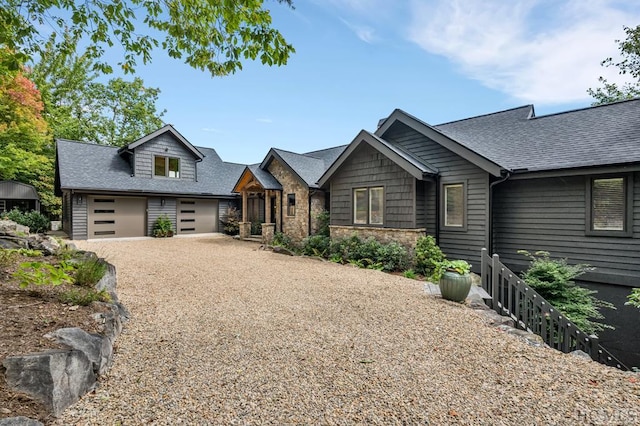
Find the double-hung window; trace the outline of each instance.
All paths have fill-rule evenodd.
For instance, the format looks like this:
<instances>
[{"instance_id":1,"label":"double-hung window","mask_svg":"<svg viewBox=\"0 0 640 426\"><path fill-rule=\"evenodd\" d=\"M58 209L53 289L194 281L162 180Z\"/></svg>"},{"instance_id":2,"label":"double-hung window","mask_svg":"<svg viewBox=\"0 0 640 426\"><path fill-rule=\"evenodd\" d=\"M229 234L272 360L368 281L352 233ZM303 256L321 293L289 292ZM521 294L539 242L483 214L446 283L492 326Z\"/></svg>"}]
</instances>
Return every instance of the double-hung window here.
<instances>
[{"instance_id":1,"label":"double-hung window","mask_svg":"<svg viewBox=\"0 0 640 426\"><path fill-rule=\"evenodd\" d=\"M586 220L587 226L586 235L615 236L631 236L632 211L631 204L633 188L631 175L605 177L590 177L587 181L587 209Z\"/></svg>"},{"instance_id":2,"label":"double-hung window","mask_svg":"<svg viewBox=\"0 0 640 426\"><path fill-rule=\"evenodd\" d=\"M180 162L179 158L160 156L154 156L154 176L163 177L176 178L180 178Z\"/></svg>"},{"instance_id":3,"label":"double-hung window","mask_svg":"<svg viewBox=\"0 0 640 426\"><path fill-rule=\"evenodd\" d=\"M353 223L355 224L384 225L384 187L370 187L368 188L357 188L353 190Z\"/></svg>"},{"instance_id":4,"label":"double-hung window","mask_svg":"<svg viewBox=\"0 0 640 426\"><path fill-rule=\"evenodd\" d=\"M441 201L442 227L451 230L466 230L466 185L463 181L458 183L442 184L442 199Z\"/></svg>"}]
</instances>

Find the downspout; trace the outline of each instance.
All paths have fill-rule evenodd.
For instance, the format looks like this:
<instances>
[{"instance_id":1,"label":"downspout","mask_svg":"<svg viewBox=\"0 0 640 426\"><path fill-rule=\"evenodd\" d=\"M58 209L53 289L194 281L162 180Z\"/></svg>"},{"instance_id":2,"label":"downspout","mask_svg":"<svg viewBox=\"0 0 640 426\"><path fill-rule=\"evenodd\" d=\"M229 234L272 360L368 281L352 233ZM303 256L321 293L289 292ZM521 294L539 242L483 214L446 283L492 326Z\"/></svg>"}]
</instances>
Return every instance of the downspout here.
<instances>
[{"instance_id":1,"label":"downspout","mask_svg":"<svg viewBox=\"0 0 640 426\"><path fill-rule=\"evenodd\" d=\"M490 255L494 254L493 253L493 218L493 190L496 185L503 183L508 180L511 176L511 172L506 170L506 175L502 178L490 184L489 189L489 203L488 214L489 218L488 223L488 245L487 249Z\"/></svg>"},{"instance_id":2,"label":"downspout","mask_svg":"<svg viewBox=\"0 0 640 426\"><path fill-rule=\"evenodd\" d=\"M197 159L195 162L195 180L197 183L198 179L198 163L202 162L204 160L202 159Z\"/></svg>"},{"instance_id":3,"label":"downspout","mask_svg":"<svg viewBox=\"0 0 640 426\"><path fill-rule=\"evenodd\" d=\"M435 194L435 235L436 243L439 247L440 243L440 202L441 204L440 197L440 177L438 174L435 181L436 185Z\"/></svg>"}]
</instances>

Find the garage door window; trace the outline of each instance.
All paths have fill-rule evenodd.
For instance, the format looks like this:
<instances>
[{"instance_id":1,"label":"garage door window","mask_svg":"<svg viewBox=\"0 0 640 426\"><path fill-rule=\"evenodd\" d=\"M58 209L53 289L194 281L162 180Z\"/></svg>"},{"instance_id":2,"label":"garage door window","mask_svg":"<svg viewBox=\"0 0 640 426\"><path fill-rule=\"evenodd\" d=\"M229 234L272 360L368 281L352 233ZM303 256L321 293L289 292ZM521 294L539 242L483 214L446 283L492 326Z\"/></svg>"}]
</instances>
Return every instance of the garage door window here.
<instances>
[{"instance_id":1,"label":"garage door window","mask_svg":"<svg viewBox=\"0 0 640 426\"><path fill-rule=\"evenodd\" d=\"M154 159L154 176L163 177L176 178L180 177L180 164L179 158L159 156L155 156Z\"/></svg>"}]
</instances>

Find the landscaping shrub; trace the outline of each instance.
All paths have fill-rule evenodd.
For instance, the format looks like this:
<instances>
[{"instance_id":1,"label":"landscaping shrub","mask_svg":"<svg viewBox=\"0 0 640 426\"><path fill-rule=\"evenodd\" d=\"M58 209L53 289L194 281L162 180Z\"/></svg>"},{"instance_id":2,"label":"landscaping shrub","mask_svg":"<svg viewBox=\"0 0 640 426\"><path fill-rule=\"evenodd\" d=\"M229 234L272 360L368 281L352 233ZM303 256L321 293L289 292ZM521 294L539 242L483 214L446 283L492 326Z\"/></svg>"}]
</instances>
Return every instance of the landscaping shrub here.
<instances>
[{"instance_id":1,"label":"landscaping shrub","mask_svg":"<svg viewBox=\"0 0 640 426\"><path fill-rule=\"evenodd\" d=\"M21 225L29 227L29 231L32 233L42 233L48 230L50 226L50 221L46 216L34 210L30 212L25 213L16 208L15 208L3 215L8 219Z\"/></svg>"},{"instance_id":2,"label":"landscaping shrub","mask_svg":"<svg viewBox=\"0 0 640 426\"><path fill-rule=\"evenodd\" d=\"M222 217L221 221L223 225L223 230L225 234L230 235L238 235L239 231L240 213L238 209L234 207L228 207L227 214Z\"/></svg>"},{"instance_id":3,"label":"landscaping shrub","mask_svg":"<svg viewBox=\"0 0 640 426\"><path fill-rule=\"evenodd\" d=\"M82 260L75 265L75 269L74 283L80 286L92 288L105 275L107 268L106 263L96 257L90 257Z\"/></svg>"},{"instance_id":4,"label":"landscaping shrub","mask_svg":"<svg viewBox=\"0 0 640 426\"><path fill-rule=\"evenodd\" d=\"M417 272L425 276L431 276L439 263L443 261L446 256L444 254L438 246L434 237L430 235L419 237L416 243L414 254L414 267Z\"/></svg>"},{"instance_id":5,"label":"landscaping shrub","mask_svg":"<svg viewBox=\"0 0 640 426\"><path fill-rule=\"evenodd\" d=\"M398 271L406 269L409 263L409 257L405 248L398 243L394 242L387 244L382 244L374 238L370 237L363 241L357 235L353 235L343 239L331 241L329 252L329 259L335 262L355 264L360 267L389 271Z\"/></svg>"},{"instance_id":6,"label":"landscaping shrub","mask_svg":"<svg viewBox=\"0 0 640 426\"><path fill-rule=\"evenodd\" d=\"M262 222L251 222L251 235L262 235Z\"/></svg>"},{"instance_id":7,"label":"landscaping shrub","mask_svg":"<svg viewBox=\"0 0 640 426\"><path fill-rule=\"evenodd\" d=\"M154 237L169 237L173 236L173 226L171 221L168 216L165 214L158 217L154 222L152 229L152 233Z\"/></svg>"},{"instance_id":8,"label":"landscaping shrub","mask_svg":"<svg viewBox=\"0 0 640 426\"><path fill-rule=\"evenodd\" d=\"M633 288L631 294L627 295L628 301L624 304L634 306L640 309L640 288Z\"/></svg>"},{"instance_id":9,"label":"landscaping shrub","mask_svg":"<svg viewBox=\"0 0 640 426\"><path fill-rule=\"evenodd\" d=\"M318 256L325 257L329 254L330 244L330 238L326 236L318 234L319 235L310 236L304 239L302 249L302 253L306 255L313 256Z\"/></svg>"},{"instance_id":10,"label":"landscaping shrub","mask_svg":"<svg viewBox=\"0 0 640 426\"><path fill-rule=\"evenodd\" d=\"M87 306L96 301L107 302L112 302L111 297L106 290L98 291L89 288L75 287L65 291L59 294L58 299L60 302L72 305L76 305Z\"/></svg>"},{"instance_id":11,"label":"landscaping shrub","mask_svg":"<svg viewBox=\"0 0 640 426\"><path fill-rule=\"evenodd\" d=\"M0 248L0 268L5 268L10 266L14 264L18 256L18 251L14 249L4 249Z\"/></svg>"},{"instance_id":12,"label":"landscaping shrub","mask_svg":"<svg viewBox=\"0 0 640 426\"><path fill-rule=\"evenodd\" d=\"M569 265L566 259L551 259L549 253L544 251L538 251L533 254L523 250L517 252L526 256L531 260L529 268L520 275L526 282L553 306L561 312L580 329L586 333L593 334L607 328L614 329L610 326L596 321L604 318L600 311L603 307L615 309L614 305L593 296L597 292L576 285L574 280L585 272L592 269L586 264Z\"/></svg>"},{"instance_id":13,"label":"landscaping shrub","mask_svg":"<svg viewBox=\"0 0 640 426\"><path fill-rule=\"evenodd\" d=\"M330 221L330 214L328 210L324 210L317 214L316 218L318 222L318 229L316 235L328 237L330 236L330 227L329 229Z\"/></svg>"},{"instance_id":14,"label":"landscaping shrub","mask_svg":"<svg viewBox=\"0 0 640 426\"><path fill-rule=\"evenodd\" d=\"M46 285L56 286L67 283L73 283L73 277L69 274L75 269L72 265L62 262L58 265L54 265L36 261L32 262L24 262L20 264L18 270L12 274L19 282L20 288L25 288L31 285L41 286Z\"/></svg>"},{"instance_id":15,"label":"landscaping shrub","mask_svg":"<svg viewBox=\"0 0 640 426\"><path fill-rule=\"evenodd\" d=\"M291 238L285 234L281 232L275 232L274 237L272 244L274 246L278 246L286 248L290 250L294 249L294 247Z\"/></svg>"}]
</instances>

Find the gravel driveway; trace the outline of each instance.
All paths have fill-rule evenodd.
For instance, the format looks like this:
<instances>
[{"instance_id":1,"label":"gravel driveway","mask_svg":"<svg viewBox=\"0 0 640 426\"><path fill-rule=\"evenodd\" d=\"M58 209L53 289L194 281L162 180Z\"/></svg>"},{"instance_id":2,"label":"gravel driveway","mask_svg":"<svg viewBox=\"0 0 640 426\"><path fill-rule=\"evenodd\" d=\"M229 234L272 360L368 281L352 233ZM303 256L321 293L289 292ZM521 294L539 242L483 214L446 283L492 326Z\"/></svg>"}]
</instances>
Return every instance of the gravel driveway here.
<instances>
[{"instance_id":1,"label":"gravel driveway","mask_svg":"<svg viewBox=\"0 0 640 426\"><path fill-rule=\"evenodd\" d=\"M256 244L219 237L78 243L81 248L95 251L117 266L119 296L133 316L117 342L115 364L97 391L68 409L56 424L136 425L141 424L506 424L640 424L640 377L548 349L532 347L485 324L483 317L468 308L426 295L420 282L382 273L260 250Z\"/></svg>"}]
</instances>

